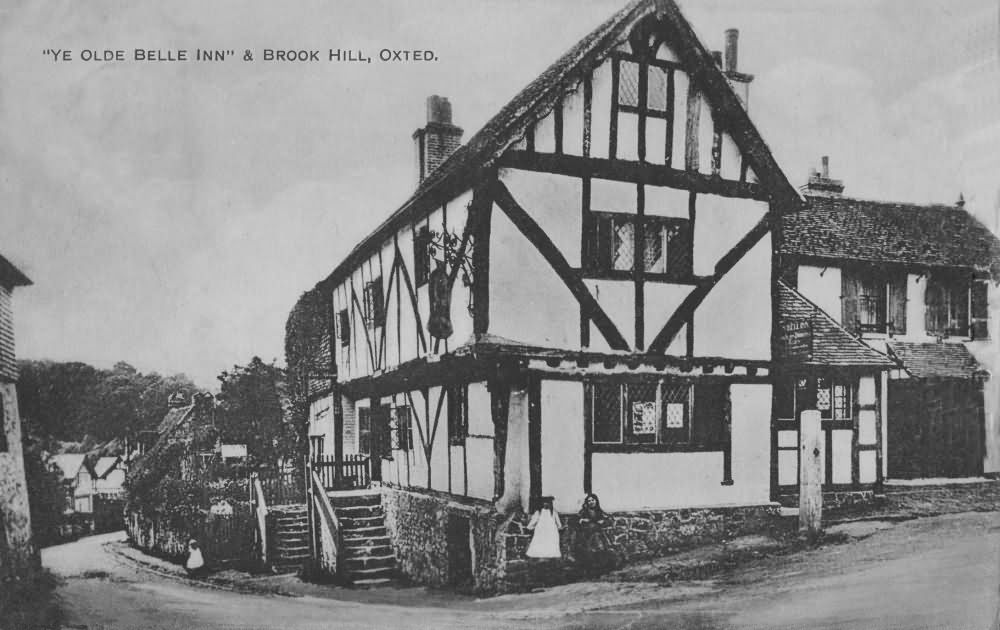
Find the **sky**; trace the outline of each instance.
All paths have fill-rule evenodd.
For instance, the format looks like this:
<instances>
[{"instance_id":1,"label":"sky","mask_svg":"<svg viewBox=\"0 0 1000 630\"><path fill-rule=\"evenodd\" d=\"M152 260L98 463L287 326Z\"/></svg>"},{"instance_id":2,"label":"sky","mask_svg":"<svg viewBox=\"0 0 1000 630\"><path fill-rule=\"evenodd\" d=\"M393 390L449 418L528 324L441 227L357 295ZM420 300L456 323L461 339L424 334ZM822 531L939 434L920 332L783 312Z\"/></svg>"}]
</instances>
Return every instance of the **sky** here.
<instances>
[{"instance_id":1,"label":"sky","mask_svg":"<svg viewBox=\"0 0 1000 630\"><path fill-rule=\"evenodd\" d=\"M247 0L128 2L121 0L8 0L0 10L0 252L35 281L15 294L18 357L84 361L105 368L122 359L145 371L187 374L204 387L215 388L217 373L254 357L283 362L284 323L297 297L329 273L354 245L406 199L416 184L412 132L425 122L424 100L433 93L448 96L467 139L512 96L581 37L624 4L624 0L416 0L251 2ZM844 179L849 195L920 202L953 202L963 191L973 207L990 205L989 195L964 189L969 177L963 140L969 136L969 91L955 81L971 29L997 27L997 0L685 0L679 4L708 48L721 50L726 27L740 28L740 69L753 75L749 111L792 183L801 185L822 154L831 156L832 176ZM403 63L264 62L262 49L359 49L375 57L381 49L433 49L438 61ZM222 62L133 62L133 49L232 49L235 55ZM83 51L125 50L126 62L84 61ZM56 60L46 49L71 50L72 61Z\"/></svg>"}]
</instances>

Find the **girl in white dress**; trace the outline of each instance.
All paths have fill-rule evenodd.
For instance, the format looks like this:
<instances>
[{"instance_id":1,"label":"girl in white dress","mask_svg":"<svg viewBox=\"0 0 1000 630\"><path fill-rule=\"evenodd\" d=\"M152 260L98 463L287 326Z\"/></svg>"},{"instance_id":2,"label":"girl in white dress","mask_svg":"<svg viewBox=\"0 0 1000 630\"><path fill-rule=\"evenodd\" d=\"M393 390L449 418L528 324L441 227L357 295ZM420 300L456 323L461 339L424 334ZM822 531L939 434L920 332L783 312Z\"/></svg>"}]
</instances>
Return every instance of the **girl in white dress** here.
<instances>
[{"instance_id":1,"label":"girl in white dress","mask_svg":"<svg viewBox=\"0 0 1000 630\"><path fill-rule=\"evenodd\" d=\"M553 508L553 497L541 497L541 506L532 516L527 529L534 531L533 536L526 553L527 557L538 558L557 558L561 557L559 538L559 531L562 527L558 515Z\"/></svg>"},{"instance_id":2,"label":"girl in white dress","mask_svg":"<svg viewBox=\"0 0 1000 630\"><path fill-rule=\"evenodd\" d=\"M203 558L202 553L196 540L190 539L188 546L188 558L185 564L185 567L189 576L195 577L201 574L205 563Z\"/></svg>"}]
</instances>

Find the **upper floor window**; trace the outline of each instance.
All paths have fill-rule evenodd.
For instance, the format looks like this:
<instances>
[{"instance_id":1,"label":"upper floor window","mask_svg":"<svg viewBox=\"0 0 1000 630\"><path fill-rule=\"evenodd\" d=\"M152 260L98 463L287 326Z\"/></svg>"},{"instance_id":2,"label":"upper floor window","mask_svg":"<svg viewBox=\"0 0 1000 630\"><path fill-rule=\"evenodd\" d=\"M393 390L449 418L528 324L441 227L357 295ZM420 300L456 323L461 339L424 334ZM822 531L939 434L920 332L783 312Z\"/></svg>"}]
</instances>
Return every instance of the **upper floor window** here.
<instances>
[{"instance_id":1,"label":"upper floor window","mask_svg":"<svg viewBox=\"0 0 1000 630\"><path fill-rule=\"evenodd\" d=\"M406 406L400 406L395 408L393 416L390 417L390 431L391 449L408 451L413 449L412 428L412 423L410 409Z\"/></svg>"},{"instance_id":2,"label":"upper floor window","mask_svg":"<svg viewBox=\"0 0 1000 630\"><path fill-rule=\"evenodd\" d=\"M671 164L674 141L674 103L675 99L674 64L654 57L651 50L639 55L616 53L613 62L613 73L617 81L614 89L617 97L614 103L614 133L611 150L612 157L666 164Z\"/></svg>"},{"instance_id":3,"label":"upper floor window","mask_svg":"<svg viewBox=\"0 0 1000 630\"><path fill-rule=\"evenodd\" d=\"M339 338L342 346L347 346L350 342L350 320L348 312L345 308L338 312L338 322Z\"/></svg>"},{"instance_id":4,"label":"upper floor window","mask_svg":"<svg viewBox=\"0 0 1000 630\"><path fill-rule=\"evenodd\" d=\"M380 276L365 284L364 291L364 319L367 327L372 328L384 326L385 315L382 280Z\"/></svg>"},{"instance_id":5,"label":"upper floor window","mask_svg":"<svg viewBox=\"0 0 1000 630\"><path fill-rule=\"evenodd\" d=\"M988 286L986 281L969 279L958 274L935 273L928 276L925 294L925 323L928 334L936 335L970 337L979 339L988 337Z\"/></svg>"},{"instance_id":6,"label":"upper floor window","mask_svg":"<svg viewBox=\"0 0 1000 630\"><path fill-rule=\"evenodd\" d=\"M417 287L421 286L427 283L429 278L431 253L430 248L432 239L430 231L427 226L421 226L414 237L414 280Z\"/></svg>"},{"instance_id":7,"label":"upper floor window","mask_svg":"<svg viewBox=\"0 0 1000 630\"><path fill-rule=\"evenodd\" d=\"M902 272L888 272L872 269L843 269L842 274L842 322L845 327L858 333L881 333L902 334L906 333L906 274Z\"/></svg>"},{"instance_id":8,"label":"upper floor window","mask_svg":"<svg viewBox=\"0 0 1000 630\"><path fill-rule=\"evenodd\" d=\"M725 440L728 423L728 385L714 383L694 384L663 381L637 381L626 383L593 383L587 385L585 394L588 398L593 443L631 445L654 444L670 446L680 449L709 449L720 446Z\"/></svg>"},{"instance_id":9,"label":"upper floor window","mask_svg":"<svg viewBox=\"0 0 1000 630\"><path fill-rule=\"evenodd\" d=\"M648 277L668 279L687 279L692 273L692 260L690 222L686 219L643 216L619 213L593 212L588 235L589 251L586 263L586 272L601 277L630 277L636 268Z\"/></svg>"}]
</instances>

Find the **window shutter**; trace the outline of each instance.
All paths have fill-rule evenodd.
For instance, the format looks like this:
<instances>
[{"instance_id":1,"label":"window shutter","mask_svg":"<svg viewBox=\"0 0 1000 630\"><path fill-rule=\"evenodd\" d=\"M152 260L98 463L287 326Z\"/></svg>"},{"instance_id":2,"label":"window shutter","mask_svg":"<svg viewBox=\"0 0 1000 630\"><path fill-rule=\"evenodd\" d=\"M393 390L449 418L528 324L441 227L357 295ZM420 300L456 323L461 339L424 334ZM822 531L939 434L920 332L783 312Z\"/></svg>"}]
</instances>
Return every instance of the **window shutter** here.
<instances>
[{"instance_id":1,"label":"window shutter","mask_svg":"<svg viewBox=\"0 0 1000 630\"><path fill-rule=\"evenodd\" d=\"M842 273L842 293L841 297L842 305L842 325L850 332L857 334L858 312L857 300L858 296L858 281L857 277L845 269Z\"/></svg>"},{"instance_id":2,"label":"window shutter","mask_svg":"<svg viewBox=\"0 0 1000 630\"><path fill-rule=\"evenodd\" d=\"M728 384L705 383L694 385L694 397L692 413L692 427L693 441L697 443L717 445L725 442L727 421L726 414L726 405L728 390Z\"/></svg>"},{"instance_id":3,"label":"window shutter","mask_svg":"<svg viewBox=\"0 0 1000 630\"><path fill-rule=\"evenodd\" d=\"M889 282L888 291L888 302L887 327L890 332L896 334L906 334L906 274L901 274L893 277Z\"/></svg>"},{"instance_id":4,"label":"window shutter","mask_svg":"<svg viewBox=\"0 0 1000 630\"><path fill-rule=\"evenodd\" d=\"M988 338L988 285L987 281L974 280L971 287L971 334L974 339L983 339Z\"/></svg>"}]
</instances>

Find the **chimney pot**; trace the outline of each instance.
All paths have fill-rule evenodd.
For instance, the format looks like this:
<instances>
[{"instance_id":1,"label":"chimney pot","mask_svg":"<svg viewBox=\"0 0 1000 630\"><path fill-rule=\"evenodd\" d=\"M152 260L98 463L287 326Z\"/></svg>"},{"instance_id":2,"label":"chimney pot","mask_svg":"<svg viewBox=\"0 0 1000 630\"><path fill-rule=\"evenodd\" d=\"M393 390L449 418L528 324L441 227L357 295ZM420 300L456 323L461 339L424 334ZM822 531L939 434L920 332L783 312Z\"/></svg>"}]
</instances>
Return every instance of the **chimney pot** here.
<instances>
[{"instance_id":1,"label":"chimney pot","mask_svg":"<svg viewBox=\"0 0 1000 630\"><path fill-rule=\"evenodd\" d=\"M413 137L417 154L417 167L418 183L422 182L431 173L461 144L462 129L452 123L452 108L448 98L433 94L426 99L427 122L425 126L415 131Z\"/></svg>"},{"instance_id":2,"label":"chimney pot","mask_svg":"<svg viewBox=\"0 0 1000 630\"><path fill-rule=\"evenodd\" d=\"M436 95L428 96L427 103L427 122L432 123L432 122L448 124L452 123L452 114L451 105L447 97L443 97Z\"/></svg>"},{"instance_id":3,"label":"chimney pot","mask_svg":"<svg viewBox=\"0 0 1000 630\"><path fill-rule=\"evenodd\" d=\"M822 156L821 160L822 164L822 178L829 178L829 156Z\"/></svg>"},{"instance_id":4,"label":"chimney pot","mask_svg":"<svg viewBox=\"0 0 1000 630\"><path fill-rule=\"evenodd\" d=\"M738 72L738 48L739 30L735 28L730 28L725 31L725 60L724 69L728 72Z\"/></svg>"},{"instance_id":5,"label":"chimney pot","mask_svg":"<svg viewBox=\"0 0 1000 630\"><path fill-rule=\"evenodd\" d=\"M723 68L723 55L721 51L716 51L712 50L711 53L712 57L718 67Z\"/></svg>"},{"instance_id":6,"label":"chimney pot","mask_svg":"<svg viewBox=\"0 0 1000 630\"><path fill-rule=\"evenodd\" d=\"M966 203L965 199L964 198L964 194L960 192L959 198L958 199L956 203L956 206L961 209L965 207Z\"/></svg>"}]
</instances>

